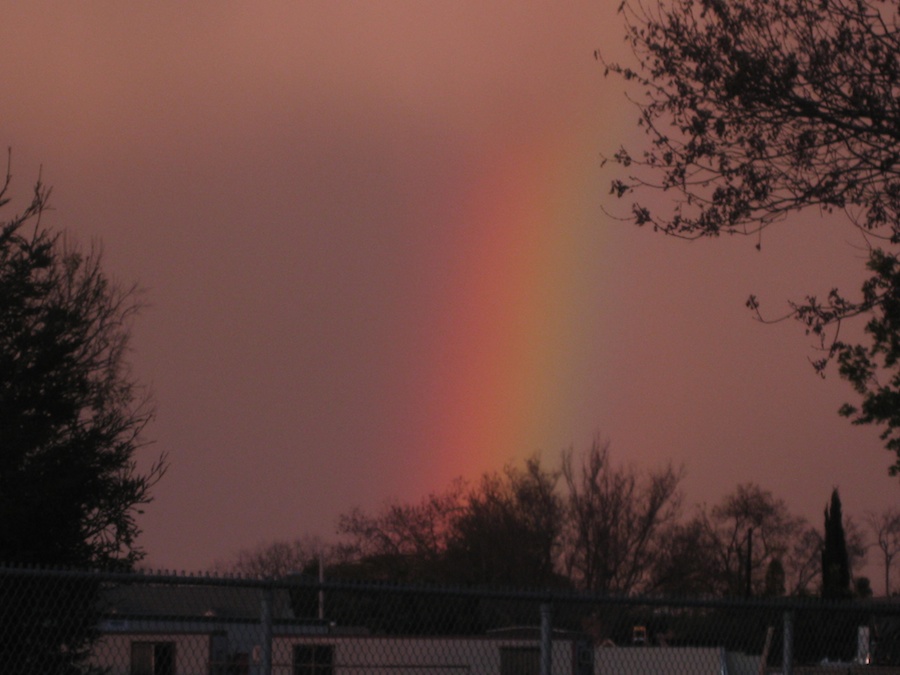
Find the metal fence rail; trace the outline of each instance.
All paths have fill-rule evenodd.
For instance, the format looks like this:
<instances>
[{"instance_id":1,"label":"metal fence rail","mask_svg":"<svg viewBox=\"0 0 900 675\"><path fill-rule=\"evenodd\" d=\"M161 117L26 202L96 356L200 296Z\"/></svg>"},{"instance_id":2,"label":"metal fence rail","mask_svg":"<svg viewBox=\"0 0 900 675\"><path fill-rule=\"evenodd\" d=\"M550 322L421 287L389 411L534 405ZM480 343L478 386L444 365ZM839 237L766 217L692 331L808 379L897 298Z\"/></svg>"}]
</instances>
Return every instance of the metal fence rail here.
<instances>
[{"instance_id":1,"label":"metal fence rail","mask_svg":"<svg viewBox=\"0 0 900 675\"><path fill-rule=\"evenodd\" d=\"M110 573L0 567L0 671L10 674L205 675L445 675L470 674L521 675L626 673L758 675L762 673L900 673L900 605L889 601L824 602L814 598L726 599L628 598L579 593L404 587L381 584L353 584L302 577L268 580L175 575Z\"/></svg>"}]
</instances>

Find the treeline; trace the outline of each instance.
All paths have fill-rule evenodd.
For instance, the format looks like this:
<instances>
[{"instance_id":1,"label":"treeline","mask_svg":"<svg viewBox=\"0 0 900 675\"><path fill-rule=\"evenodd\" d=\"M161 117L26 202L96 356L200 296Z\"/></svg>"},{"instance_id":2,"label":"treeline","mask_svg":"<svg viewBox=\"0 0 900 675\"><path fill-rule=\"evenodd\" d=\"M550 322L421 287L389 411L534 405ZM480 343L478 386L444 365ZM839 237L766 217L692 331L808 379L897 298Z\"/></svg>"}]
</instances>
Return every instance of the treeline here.
<instances>
[{"instance_id":1,"label":"treeline","mask_svg":"<svg viewBox=\"0 0 900 675\"><path fill-rule=\"evenodd\" d=\"M371 513L355 507L338 519L336 544L312 538L276 542L240 552L233 560L215 564L216 571L252 576L279 577L294 573L318 574L320 563L329 579L465 586L572 589L624 595L743 596L819 595L823 590L823 559L830 596L871 595L868 580L852 575L865 562L866 544L862 529L843 516L837 490L825 510L828 532L791 513L783 501L753 482L739 485L718 503L687 508L681 486L683 471L671 465L649 471L613 463L608 443L596 442L581 456L565 451L557 467L548 468L537 458L484 475L472 485L458 478L446 490L414 503L394 501ZM893 534L898 539L900 520L894 519Z\"/></svg>"}]
</instances>

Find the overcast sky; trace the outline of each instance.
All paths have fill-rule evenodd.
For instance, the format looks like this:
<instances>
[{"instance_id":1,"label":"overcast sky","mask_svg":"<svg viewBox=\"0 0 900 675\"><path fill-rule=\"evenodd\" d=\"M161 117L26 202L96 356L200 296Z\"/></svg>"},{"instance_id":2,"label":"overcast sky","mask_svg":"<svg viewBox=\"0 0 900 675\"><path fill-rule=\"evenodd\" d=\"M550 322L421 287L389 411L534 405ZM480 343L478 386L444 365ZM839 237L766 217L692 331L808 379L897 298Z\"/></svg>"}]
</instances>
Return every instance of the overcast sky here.
<instances>
[{"instance_id":1,"label":"overcast sky","mask_svg":"<svg viewBox=\"0 0 900 675\"><path fill-rule=\"evenodd\" d=\"M600 157L642 139L620 81L605 79L592 51L622 54L622 28L612 1L209 2L12 3L0 23L0 55L4 77L0 143L13 147L14 192L24 197L39 172L54 189L49 222L86 243L103 241L108 272L124 282L139 281L150 305L134 327L134 374L151 388L159 409L144 459L166 451L172 465L141 522L150 567L198 570L258 542L333 532L337 516L356 505L372 510L389 498L412 499L538 453L552 466L565 448L585 449L597 433L611 442L614 460L646 468L683 463L687 502L714 502L741 482L756 481L817 524L834 485L851 515L895 503L899 492L875 430L853 427L835 412L853 393L835 376L820 380L809 365L812 341L790 322L767 327L754 321L743 303L754 292L773 317L787 310L786 298L859 286L864 259L853 228L804 215L769 231L758 253L752 240L733 238L687 244L617 221L605 212L628 212L607 194L612 171Z\"/></svg>"}]
</instances>

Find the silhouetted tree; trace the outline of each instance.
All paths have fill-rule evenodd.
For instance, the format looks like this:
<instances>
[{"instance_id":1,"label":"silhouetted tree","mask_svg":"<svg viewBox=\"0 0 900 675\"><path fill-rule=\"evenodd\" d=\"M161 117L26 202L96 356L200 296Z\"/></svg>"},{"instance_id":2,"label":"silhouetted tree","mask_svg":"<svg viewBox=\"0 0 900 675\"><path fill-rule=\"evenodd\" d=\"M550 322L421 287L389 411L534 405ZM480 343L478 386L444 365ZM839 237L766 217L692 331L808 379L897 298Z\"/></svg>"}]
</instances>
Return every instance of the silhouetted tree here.
<instances>
[{"instance_id":1,"label":"silhouetted tree","mask_svg":"<svg viewBox=\"0 0 900 675\"><path fill-rule=\"evenodd\" d=\"M857 577L853 579L854 591L854 595L859 598L864 599L873 597L873 592L870 579L867 577Z\"/></svg>"},{"instance_id":2,"label":"silhouetted tree","mask_svg":"<svg viewBox=\"0 0 900 675\"><path fill-rule=\"evenodd\" d=\"M613 156L626 173L612 182L612 192L621 198L645 189L666 191L668 207L636 201L631 210L633 221L677 237L692 238L730 234L754 234L759 248L764 228L806 208L845 217L865 235L870 245L869 276L856 300L834 288L824 300L811 296L792 304L792 315L821 340L824 357L814 363L821 373L831 360L862 397L861 406L845 405L840 411L856 423L883 425L886 447L897 455L890 472L900 472L900 262L897 249L900 236L900 4L897 0L681 0L648 2L625 0L622 5L627 37L637 61L635 68L607 62L607 69L638 85L639 123L649 135L649 148L641 154L622 148ZM837 337L841 322L860 315L868 317L866 343L845 342ZM747 304L758 313L760 304L752 296Z\"/></svg>"},{"instance_id":3,"label":"silhouetted tree","mask_svg":"<svg viewBox=\"0 0 900 675\"><path fill-rule=\"evenodd\" d=\"M468 494L466 507L453 521L447 544L447 562L451 579L464 584L483 584L519 587L544 587L565 585L556 565L562 532L564 513L562 501L557 491L558 473L543 470L538 459L529 459L522 470L508 465L502 473L485 474L480 484Z\"/></svg>"},{"instance_id":4,"label":"silhouetted tree","mask_svg":"<svg viewBox=\"0 0 900 675\"><path fill-rule=\"evenodd\" d=\"M458 479L447 492L430 495L418 504L390 503L373 516L356 509L341 517L338 530L350 540L342 550L346 557L342 563L327 567L327 579L351 582L364 581L461 586L557 587L565 583L555 569L562 519L562 505L556 490L558 474L544 470L537 459L531 459L522 470L508 465L502 472L486 473L473 488ZM326 618L346 623L354 622L382 632L432 634L444 632L479 633L487 628L515 624L522 608L493 600L478 600L471 597L445 596L437 609L432 599L412 593L390 598L376 592L357 593L331 590L327 593ZM305 607L313 602L307 593Z\"/></svg>"},{"instance_id":5,"label":"silhouetted tree","mask_svg":"<svg viewBox=\"0 0 900 675\"><path fill-rule=\"evenodd\" d=\"M545 470L537 459L530 459L521 470L511 465L498 472L485 473L477 484L471 487L459 478L445 493L432 494L417 504L389 503L373 516L355 508L340 518L337 531L349 539L342 549L346 559L368 570L370 580L485 585L539 586L560 582L556 567L564 514L561 498L557 491L558 473Z\"/></svg>"},{"instance_id":6,"label":"silhouetted tree","mask_svg":"<svg viewBox=\"0 0 900 675\"><path fill-rule=\"evenodd\" d=\"M786 591L785 576L785 570L780 558L773 558L769 563L766 569L763 594L766 597L779 597L784 595Z\"/></svg>"},{"instance_id":7,"label":"silhouetted tree","mask_svg":"<svg viewBox=\"0 0 900 675\"><path fill-rule=\"evenodd\" d=\"M783 501L755 484L741 484L710 511L710 525L716 534L715 539L717 545L714 559L718 561L718 575L726 594L741 595L748 572L747 561L748 538L752 529L752 546L749 572L752 592L755 596L765 590L765 571L773 561L778 560L780 564L789 556L792 544L802 531L806 523L803 519L792 515Z\"/></svg>"},{"instance_id":8,"label":"silhouetted tree","mask_svg":"<svg viewBox=\"0 0 900 675\"><path fill-rule=\"evenodd\" d=\"M824 534L817 528L807 525L793 542L791 555L786 559L788 566L788 593L806 595L821 586L822 566L822 552L824 545ZM865 564L868 547L864 533L850 516L845 516L844 521L844 530L851 570L862 568Z\"/></svg>"},{"instance_id":9,"label":"silhouetted tree","mask_svg":"<svg viewBox=\"0 0 900 675\"><path fill-rule=\"evenodd\" d=\"M851 575L850 564L844 528L841 502L837 489L833 489L830 506L826 506L824 514L824 543L822 551L822 597L831 599L848 598L851 594Z\"/></svg>"},{"instance_id":10,"label":"silhouetted tree","mask_svg":"<svg viewBox=\"0 0 900 675\"><path fill-rule=\"evenodd\" d=\"M656 590L674 594L745 595L747 575L748 532L753 531L749 574L752 595L763 594L773 589L767 586L767 576L773 564L780 566L784 576L798 564L793 557L801 550L801 558L809 553L796 547L808 526L804 520L791 514L784 502L757 485L749 483L740 485L711 509L701 507L691 520L673 529L660 546L660 554L653 567L653 586Z\"/></svg>"},{"instance_id":11,"label":"silhouetted tree","mask_svg":"<svg viewBox=\"0 0 900 675\"><path fill-rule=\"evenodd\" d=\"M721 592L720 584L717 583L718 573L714 552L718 545L715 539L715 534L708 525L708 521L702 512L684 522L680 522L661 534L660 541L657 545L657 554L648 570L650 577L649 591L666 595L679 596L699 596L715 594Z\"/></svg>"},{"instance_id":12,"label":"silhouetted tree","mask_svg":"<svg viewBox=\"0 0 900 675\"><path fill-rule=\"evenodd\" d=\"M825 608L798 619L798 631L805 622L804 638L800 642L800 653L805 652L810 659L848 660L854 657L857 645L855 633L846 627L862 624L868 618L851 615L842 615L837 611ZM824 509L824 533L822 553L822 583L821 594L824 599L833 600L850 599L853 595L850 556L844 526L841 501L837 489L833 489L829 504ZM868 586L866 581L858 589L865 592Z\"/></svg>"},{"instance_id":13,"label":"silhouetted tree","mask_svg":"<svg viewBox=\"0 0 900 675\"><path fill-rule=\"evenodd\" d=\"M823 538L821 532L815 527L806 522L801 531L794 540L791 547L791 555L786 558L786 590L790 595L812 595L817 590L821 577L821 555Z\"/></svg>"},{"instance_id":14,"label":"silhouetted tree","mask_svg":"<svg viewBox=\"0 0 900 675\"><path fill-rule=\"evenodd\" d=\"M164 457L142 474L137 468L135 455L152 412L130 374L125 360L131 319L139 308L134 289L119 287L103 273L98 251L82 252L40 222L50 192L38 182L28 208L0 224L0 563L127 569L143 555L135 540L139 532L135 517L142 505L150 501L150 489L165 471ZM17 611L0 610L0 662L5 672L65 672L79 664L92 637L97 588L90 584L76 586L61 580L54 589L11 587L9 579L0 575L0 598L16 592L30 599L15 605ZM0 192L0 206L8 204L9 171Z\"/></svg>"},{"instance_id":15,"label":"silhouetted tree","mask_svg":"<svg viewBox=\"0 0 900 675\"><path fill-rule=\"evenodd\" d=\"M625 594L645 590L653 561L660 555L659 546L662 532L673 525L679 513L681 497L677 489L682 475L670 465L658 471L640 472L633 468L611 466L609 444L595 440L577 468L574 464L571 452L565 454L562 463L562 471L567 488L564 562L567 574L579 587L587 590Z\"/></svg>"},{"instance_id":16,"label":"silhouetted tree","mask_svg":"<svg viewBox=\"0 0 900 675\"><path fill-rule=\"evenodd\" d=\"M430 494L415 505L394 501L388 503L372 516L357 507L339 517L338 533L348 539L341 552L345 561L353 560L364 564L371 574L370 579L391 580L397 582L449 582L445 561L448 541L454 522L467 507L466 494L468 488L464 480L458 479L444 492Z\"/></svg>"},{"instance_id":17,"label":"silhouetted tree","mask_svg":"<svg viewBox=\"0 0 900 675\"><path fill-rule=\"evenodd\" d=\"M887 598L891 594L890 575L891 567L895 558L900 552L900 510L895 507L891 507L879 513L867 512L866 520L876 540L877 545L882 554L884 566L884 594Z\"/></svg>"},{"instance_id":18,"label":"silhouetted tree","mask_svg":"<svg viewBox=\"0 0 900 675\"><path fill-rule=\"evenodd\" d=\"M213 567L213 571L219 574L233 574L250 578L280 578L312 568L317 568L320 558L325 565L333 562L336 556L335 549L316 536L306 536L292 540L279 540L259 545L253 548L242 549L230 560L217 561Z\"/></svg>"}]
</instances>

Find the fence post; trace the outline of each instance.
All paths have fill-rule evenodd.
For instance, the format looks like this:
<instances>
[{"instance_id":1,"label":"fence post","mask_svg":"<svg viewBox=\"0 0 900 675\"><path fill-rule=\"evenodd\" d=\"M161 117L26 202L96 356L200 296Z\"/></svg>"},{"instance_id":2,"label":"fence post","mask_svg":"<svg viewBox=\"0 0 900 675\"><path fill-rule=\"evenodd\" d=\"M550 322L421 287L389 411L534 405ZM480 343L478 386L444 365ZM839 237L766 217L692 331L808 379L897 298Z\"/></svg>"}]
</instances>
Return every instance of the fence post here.
<instances>
[{"instance_id":1,"label":"fence post","mask_svg":"<svg viewBox=\"0 0 900 675\"><path fill-rule=\"evenodd\" d=\"M548 603L542 603L540 607L541 625L541 633L540 656L541 660L540 667L540 671L541 675L551 675L552 655L552 636L551 613L551 605Z\"/></svg>"},{"instance_id":2,"label":"fence post","mask_svg":"<svg viewBox=\"0 0 900 675\"><path fill-rule=\"evenodd\" d=\"M794 628L794 611L790 609L786 609L783 615L783 662L782 671L783 675L792 675Z\"/></svg>"},{"instance_id":3,"label":"fence post","mask_svg":"<svg viewBox=\"0 0 900 675\"><path fill-rule=\"evenodd\" d=\"M260 675L271 675L272 669L273 601L273 589L271 585L267 584L261 589L261 644Z\"/></svg>"}]
</instances>

